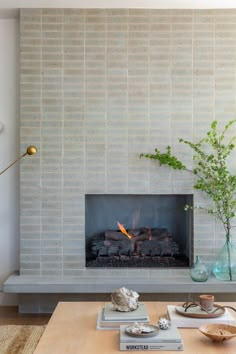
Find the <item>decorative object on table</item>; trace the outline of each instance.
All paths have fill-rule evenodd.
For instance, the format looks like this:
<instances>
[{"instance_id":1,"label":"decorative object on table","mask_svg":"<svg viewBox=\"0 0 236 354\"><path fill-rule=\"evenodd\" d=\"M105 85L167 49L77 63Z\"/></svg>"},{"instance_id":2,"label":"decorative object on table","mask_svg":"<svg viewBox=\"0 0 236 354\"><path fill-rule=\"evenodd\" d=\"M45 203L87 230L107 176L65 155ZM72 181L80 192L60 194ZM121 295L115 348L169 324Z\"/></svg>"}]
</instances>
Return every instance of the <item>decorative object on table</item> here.
<instances>
[{"instance_id":1,"label":"decorative object on table","mask_svg":"<svg viewBox=\"0 0 236 354\"><path fill-rule=\"evenodd\" d=\"M196 256L196 260L192 267L190 271L191 279L197 282L204 282L208 280L209 273L207 268L205 264L203 263L201 258L200 256Z\"/></svg>"},{"instance_id":2,"label":"decorative object on table","mask_svg":"<svg viewBox=\"0 0 236 354\"><path fill-rule=\"evenodd\" d=\"M183 342L180 333L176 327L172 327L167 331L158 331L158 326L148 325L151 327L156 328L156 334L150 337L144 336L137 336L133 337L126 331L127 327L123 324L120 328L120 350L125 350L129 351L134 350L154 350L159 351L157 350L182 351L183 349Z\"/></svg>"},{"instance_id":3,"label":"decorative object on table","mask_svg":"<svg viewBox=\"0 0 236 354\"><path fill-rule=\"evenodd\" d=\"M220 306L215 304L216 307L219 306L220 310L214 314L210 315L201 310L200 307L190 307L189 312L185 312L185 308L183 306L167 305L167 314L173 326L184 328L199 328L202 324L221 323L230 324L235 325L235 319L227 308L223 308Z\"/></svg>"},{"instance_id":4,"label":"decorative object on table","mask_svg":"<svg viewBox=\"0 0 236 354\"><path fill-rule=\"evenodd\" d=\"M188 302L186 303L185 303L181 306L176 306L176 312L183 316L195 318L213 318L218 317L224 314L225 312L225 308L219 305L215 304L214 305L211 311L209 311L205 309L197 302Z\"/></svg>"},{"instance_id":5,"label":"decorative object on table","mask_svg":"<svg viewBox=\"0 0 236 354\"><path fill-rule=\"evenodd\" d=\"M231 306L219 305L214 303L214 296L212 295L200 295L199 298L199 302L192 301L194 302L185 302L181 307L181 314L183 311L185 316L194 317L200 317L200 316L204 317L208 316L209 318L212 317L218 317L219 314L223 314L226 308L228 308L236 312L235 308Z\"/></svg>"},{"instance_id":6,"label":"decorative object on table","mask_svg":"<svg viewBox=\"0 0 236 354\"><path fill-rule=\"evenodd\" d=\"M212 311L214 308L214 295L210 295L204 294L199 296L199 305L200 305L202 310L208 312L212 312ZM217 310L216 308L215 313Z\"/></svg>"},{"instance_id":7,"label":"decorative object on table","mask_svg":"<svg viewBox=\"0 0 236 354\"><path fill-rule=\"evenodd\" d=\"M135 322L148 323L149 323L149 317L147 311L146 304L144 303L139 303L139 305L137 309L133 311L126 312L116 311L113 308L113 304L111 303L106 303L103 309L99 312L97 320L97 329L116 329L120 328L120 325L125 324L126 326L130 325Z\"/></svg>"},{"instance_id":8,"label":"decorative object on table","mask_svg":"<svg viewBox=\"0 0 236 354\"><path fill-rule=\"evenodd\" d=\"M126 334L133 337L140 337L144 338L156 336L156 335L159 331L159 327L153 325L136 322L131 325L127 326L125 329Z\"/></svg>"},{"instance_id":9,"label":"decorative object on table","mask_svg":"<svg viewBox=\"0 0 236 354\"><path fill-rule=\"evenodd\" d=\"M34 146L28 146L25 153L23 154L12 163L6 168L2 171L1 170L0 175L4 173L5 172L17 162L22 158L26 156L27 155L35 155L33 154L37 153L37 148Z\"/></svg>"},{"instance_id":10,"label":"decorative object on table","mask_svg":"<svg viewBox=\"0 0 236 354\"><path fill-rule=\"evenodd\" d=\"M206 324L202 325L199 329L200 332L215 342L221 342L229 340L236 337L236 326L218 323L219 324Z\"/></svg>"},{"instance_id":11,"label":"decorative object on table","mask_svg":"<svg viewBox=\"0 0 236 354\"><path fill-rule=\"evenodd\" d=\"M216 120L212 122L210 131L207 132L206 136L195 143L185 140L179 138L179 142L186 144L193 150L193 158L195 165L192 171L176 157L172 154L171 147L167 146L166 152L162 153L156 148L154 154L142 154L139 156L159 161L160 165L166 165L173 169L187 171L195 176L195 181L194 188L203 192L209 197L212 203L209 207L199 207L199 209L204 210L208 213L214 216L221 222L225 232L225 244L222 250L216 258L213 268L213 272L217 279L222 280L236 280L236 251L231 242L231 235L232 221L236 215L236 176L230 170L227 165L230 155L235 147L236 135L226 141L226 135L236 120L231 120L224 128L220 134L217 130L218 122ZM186 210L194 208L190 205L186 205Z\"/></svg>"},{"instance_id":12,"label":"decorative object on table","mask_svg":"<svg viewBox=\"0 0 236 354\"><path fill-rule=\"evenodd\" d=\"M166 330L170 328L171 326L171 321L165 318L160 318L158 321L158 325L161 330Z\"/></svg>"},{"instance_id":13,"label":"decorative object on table","mask_svg":"<svg viewBox=\"0 0 236 354\"><path fill-rule=\"evenodd\" d=\"M130 290L124 287L123 287L116 289L111 295L111 299L113 306L114 310L122 312L126 312L133 311L137 309L139 305L138 301L139 295L138 293L132 290Z\"/></svg>"}]
</instances>

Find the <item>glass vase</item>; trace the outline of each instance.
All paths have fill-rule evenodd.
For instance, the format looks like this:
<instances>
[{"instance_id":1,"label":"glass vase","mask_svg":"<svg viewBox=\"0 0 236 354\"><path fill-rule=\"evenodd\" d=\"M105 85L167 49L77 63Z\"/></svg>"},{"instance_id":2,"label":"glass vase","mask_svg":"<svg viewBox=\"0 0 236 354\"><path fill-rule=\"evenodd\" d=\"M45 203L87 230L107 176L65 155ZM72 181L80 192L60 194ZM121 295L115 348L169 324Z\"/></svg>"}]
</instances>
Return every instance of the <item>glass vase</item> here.
<instances>
[{"instance_id":1,"label":"glass vase","mask_svg":"<svg viewBox=\"0 0 236 354\"><path fill-rule=\"evenodd\" d=\"M232 244L231 239L230 237L226 236L226 240L224 245L221 249L216 257L215 261L213 265L213 273L217 279L225 281L232 281L236 280L236 249L234 245Z\"/></svg>"},{"instance_id":2,"label":"glass vase","mask_svg":"<svg viewBox=\"0 0 236 354\"><path fill-rule=\"evenodd\" d=\"M209 274L208 270L206 266L202 261L201 257L200 256L196 256L196 260L194 264L193 265L192 270L191 268L190 273L192 280L193 280L197 282L202 282L207 281Z\"/></svg>"}]
</instances>

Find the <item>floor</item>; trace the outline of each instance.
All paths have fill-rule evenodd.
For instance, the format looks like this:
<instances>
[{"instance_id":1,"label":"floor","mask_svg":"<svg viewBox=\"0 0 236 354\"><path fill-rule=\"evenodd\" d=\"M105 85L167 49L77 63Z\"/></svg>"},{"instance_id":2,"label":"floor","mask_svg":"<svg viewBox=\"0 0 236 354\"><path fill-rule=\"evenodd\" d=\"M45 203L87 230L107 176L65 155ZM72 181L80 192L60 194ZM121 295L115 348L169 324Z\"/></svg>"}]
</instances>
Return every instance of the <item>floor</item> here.
<instances>
[{"instance_id":1,"label":"floor","mask_svg":"<svg viewBox=\"0 0 236 354\"><path fill-rule=\"evenodd\" d=\"M0 306L0 325L17 324L38 325L40 325L47 324L51 316L50 314L19 314L18 311L18 307L16 306Z\"/></svg>"}]
</instances>

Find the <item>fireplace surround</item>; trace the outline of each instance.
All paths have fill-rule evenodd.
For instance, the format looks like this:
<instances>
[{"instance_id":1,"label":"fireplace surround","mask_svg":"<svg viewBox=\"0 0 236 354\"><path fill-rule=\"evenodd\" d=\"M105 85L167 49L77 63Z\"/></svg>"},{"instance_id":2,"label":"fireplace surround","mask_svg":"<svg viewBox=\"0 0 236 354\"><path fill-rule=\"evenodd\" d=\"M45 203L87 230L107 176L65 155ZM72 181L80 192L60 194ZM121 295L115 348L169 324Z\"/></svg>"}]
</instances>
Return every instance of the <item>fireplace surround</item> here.
<instances>
[{"instance_id":1,"label":"fireplace surround","mask_svg":"<svg viewBox=\"0 0 236 354\"><path fill-rule=\"evenodd\" d=\"M106 9L21 9L20 15L21 57L21 108L20 137L22 149L33 143L40 149L34 159L22 161L20 178L21 184L21 229L20 276L86 276L100 271L86 268L85 247L85 199L87 194L151 195L194 195L194 204L205 206L208 202L202 194L193 189L192 175L178 171L172 171L164 167L159 168L156 162L138 158L140 153L152 151L157 145L162 151L169 143L178 157L191 168L192 157L186 147L178 143L179 136L190 141L205 134L216 113L223 126L232 116L232 104L236 101L232 91L234 63L229 62L227 53L233 50L228 34L235 31L232 21L232 11L214 10ZM201 256L210 265L221 245L224 232L210 215L202 214L200 209L194 209L194 231L193 254ZM161 271L157 268L150 271L158 277ZM113 269L107 270L107 275L112 275ZM186 269L185 276L189 276Z\"/></svg>"}]
</instances>

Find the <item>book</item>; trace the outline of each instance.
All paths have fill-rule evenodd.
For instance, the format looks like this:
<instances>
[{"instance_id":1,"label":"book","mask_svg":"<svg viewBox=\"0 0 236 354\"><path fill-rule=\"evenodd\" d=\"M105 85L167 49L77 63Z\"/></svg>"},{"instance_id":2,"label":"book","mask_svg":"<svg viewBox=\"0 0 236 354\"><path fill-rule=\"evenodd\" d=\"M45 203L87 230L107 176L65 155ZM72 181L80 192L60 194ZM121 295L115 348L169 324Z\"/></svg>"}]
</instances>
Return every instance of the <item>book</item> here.
<instances>
[{"instance_id":1,"label":"book","mask_svg":"<svg viewBox=\"0 0 236 354\"><path fill-rule=\"evenodd\" d=\"M144 351L146 350L150 350L159 351L157 350L164 351L183 351L183 343L156 343L151 344L139 343L120 343L120 350L123 351L132 351L132 350L136 351L140 350Z\"/></svg>"},{"instance_id":2,"label":"book","mask_svg":"<svg viewBox=\"0 0 236 354\"><path fill-rule=\"evenodd\" d=\"M210 318L199 318L183 316L183 315L177 313L174 305L168 305L167 308L167 314L172 324L173 325L177 327L188 328L198 328L203 324L217 323L221 323L231 325L235 325L236 323L234 318L228 310L229 309L225 309L225 313L218 317Z\"/></svg>"},{"instance_id":3,"label":"book","mask_svg":"<svg viewBox=\"0 0 236 354\"><path fill-rule=\"evenodd\" d=\"M120 319L114 320L105 320L104 315L104 308L100 311L99 311L97 319L97 326L96 328L100 330L103 329L120 329L120 325L125 325L127 326L132 324L135 322L149 323L149 319L148 315L146 319L137 319L135 320L127 318Z\"/></svg>"},{"instance_id":4,"label":"book","mask_svg":"<svg viewBox=\"0 0 236 354\"><path fill-rule=\"evenodd\" d=\"M106 303L104 307L104 319L110 321L117 321L121 320L121 321L125 320L134 321L132 322L141 321L147 321L148 319L148 315L145 303L139 303L139 305L137 309L132 311L127 312L123 312L117 311L113 309L113 304L111 303Z\"/></svg>"},{"instance_id":5,"label":"book","mask_svg":"<svg viewBox=\"0 0 236 354\"><path fill-rule=\"evenodd\" d=\"M125 350L129 351L134 350L163 350L163 351L167 350L182 351L183 349L183 342L180 334L177 328L174 326L167 330L160 330L156 336L152 337L144 338L136 337L132 337L126 334L125 331L126 326L122 325L120 328L120 350Z\"/></svg>"}]
</instances>

